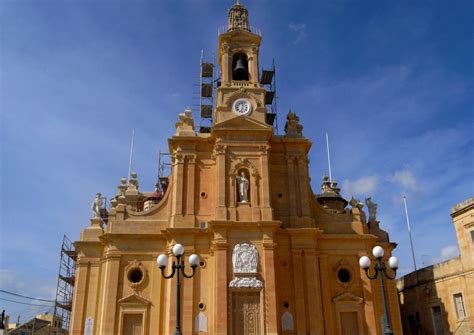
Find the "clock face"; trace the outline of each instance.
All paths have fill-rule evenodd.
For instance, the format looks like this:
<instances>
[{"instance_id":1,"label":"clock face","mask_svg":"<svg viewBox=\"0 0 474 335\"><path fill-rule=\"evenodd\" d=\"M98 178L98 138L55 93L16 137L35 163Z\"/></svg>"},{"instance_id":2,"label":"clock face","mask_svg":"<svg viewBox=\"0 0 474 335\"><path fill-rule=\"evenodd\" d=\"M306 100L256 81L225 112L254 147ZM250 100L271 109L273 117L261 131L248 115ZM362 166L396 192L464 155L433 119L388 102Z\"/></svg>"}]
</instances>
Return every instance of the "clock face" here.
<instances>
[{"instance_id":1,"label":"clock face","mask_svg":"<svg viewBox=\"0 0 474 335\"><path fill-rule=\"evenodd\" d=\"M244 99L237 99L233 104L233 108L232 108L235 113L241 115L249 115L251 111L252 107L250 102L248 100Z\"/></svg>"}]
</instances>

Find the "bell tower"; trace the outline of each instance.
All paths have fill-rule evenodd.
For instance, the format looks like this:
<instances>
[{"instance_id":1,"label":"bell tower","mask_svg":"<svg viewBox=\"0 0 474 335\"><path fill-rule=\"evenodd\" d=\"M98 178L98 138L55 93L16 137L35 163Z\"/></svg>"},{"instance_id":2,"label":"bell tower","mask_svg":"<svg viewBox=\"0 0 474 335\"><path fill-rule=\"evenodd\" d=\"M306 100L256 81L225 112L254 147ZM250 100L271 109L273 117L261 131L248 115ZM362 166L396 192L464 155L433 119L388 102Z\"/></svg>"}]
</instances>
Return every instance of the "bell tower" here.
<instances>
[{"instance_id":1,"label":"bell tower","mask_svg":"<svg viewBox=\"0 0 474 335\"><path fill-rule=\"evenodd\" d=\"M259 49L261 41L261 36L251 30L247 9L238 1L229 9L228 16L227 30L223 33L219 35L218 48L218 62L220 66L221 78L221 86L217 89L216 102L216 115L215 124L240 116L245 116L261 122L265 123L266 112L265 101L265 90L259 82Z\"/></svg>"}]
</instances>

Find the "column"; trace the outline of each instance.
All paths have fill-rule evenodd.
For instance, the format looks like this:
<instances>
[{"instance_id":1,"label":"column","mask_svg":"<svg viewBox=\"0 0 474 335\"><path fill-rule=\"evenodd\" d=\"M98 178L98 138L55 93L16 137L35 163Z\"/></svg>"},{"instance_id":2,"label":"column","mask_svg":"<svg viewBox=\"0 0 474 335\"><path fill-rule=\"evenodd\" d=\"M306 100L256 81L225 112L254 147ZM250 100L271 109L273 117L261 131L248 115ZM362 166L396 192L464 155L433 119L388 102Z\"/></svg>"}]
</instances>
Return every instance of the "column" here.
<instances>
[{"instance_id":1,"label":"column","mask_svg":"<svg viewBox=\"0 0 474 335\"><path fill-rule=\"evenodd\" d=\"M264 269L265 291L265 309L266 334L278 334L277 307L276 289L275 266L275 260L274 254L276 245L273 240L263 241L263 261Z\"/></svg>"},{"instance_id":2,"label":"column","mask_svg":"<svg viewBox=\"0 0 474 335\"><path fill-rule=\"evenodd\" d=\"M295 302L296 330L296 334L301 335L307 334L305 300L306 302L305 289L304 291L305 285L303 279L303 272L302 249L294 249L290 252L292 252L293 270L294 282Z\"/></svg>"},{"instance_id":3,"label":"column","mask_svg":"<svg viewBox=\"0 0 474 335\"><path fill-rule=\"evenodd\" d=\"M310 334L324 334L323 315L320 280L319 265L318 259L314 250L305 250L306 285L307 289L308 307L308 315L310 330Z\"/></svg>"}]
</instances>

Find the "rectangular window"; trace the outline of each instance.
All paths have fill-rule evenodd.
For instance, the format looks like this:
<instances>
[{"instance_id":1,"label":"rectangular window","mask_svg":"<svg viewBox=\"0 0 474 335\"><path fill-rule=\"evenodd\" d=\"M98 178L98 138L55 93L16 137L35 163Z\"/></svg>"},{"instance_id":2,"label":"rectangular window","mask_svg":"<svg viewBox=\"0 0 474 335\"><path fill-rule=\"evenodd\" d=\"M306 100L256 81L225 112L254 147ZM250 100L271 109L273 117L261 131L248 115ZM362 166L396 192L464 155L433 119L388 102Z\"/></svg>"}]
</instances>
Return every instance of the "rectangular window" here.
<instances>
[{"instance_id":1,"label":"rectangular window","mask_svg":"<svg viewBox=\"0 0 474 335\"><path fill-rule=\"evenodd\" d=\"M471 230L470 232L471 238L471 242L473 242L474 244L474 230Z\"/></svg>"},{"instance_id":2,"label":"rectangular window","mask_svg":"<svg viewBox=\"0 0 474 335\"><path fill-rule=\"evenodd\" d=\"M458 319L464 319L466 316L463 302L463 298L461 293L458 293L453 295L455 307Z\"/></svg>"}]
</instances>

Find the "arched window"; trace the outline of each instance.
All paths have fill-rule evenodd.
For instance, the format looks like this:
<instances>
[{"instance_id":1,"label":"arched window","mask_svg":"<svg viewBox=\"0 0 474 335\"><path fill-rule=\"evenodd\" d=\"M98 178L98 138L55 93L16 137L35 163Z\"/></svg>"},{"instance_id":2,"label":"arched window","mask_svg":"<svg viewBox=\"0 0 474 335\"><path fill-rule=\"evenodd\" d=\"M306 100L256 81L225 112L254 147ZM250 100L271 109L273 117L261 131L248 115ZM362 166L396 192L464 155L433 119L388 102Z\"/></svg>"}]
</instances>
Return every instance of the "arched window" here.
<instances>
[{"instance_id":1,"label":"arched window","mask_svg":"<svg viewBox=\"0 0 474 335\"><path fill-rule=\"evenodd\" d=\"M248 64L248 59L246 54L240 52L233 55L232 66L232 79L238 81L248 81L249 79Z\"/></svg>"}]
</instances>

